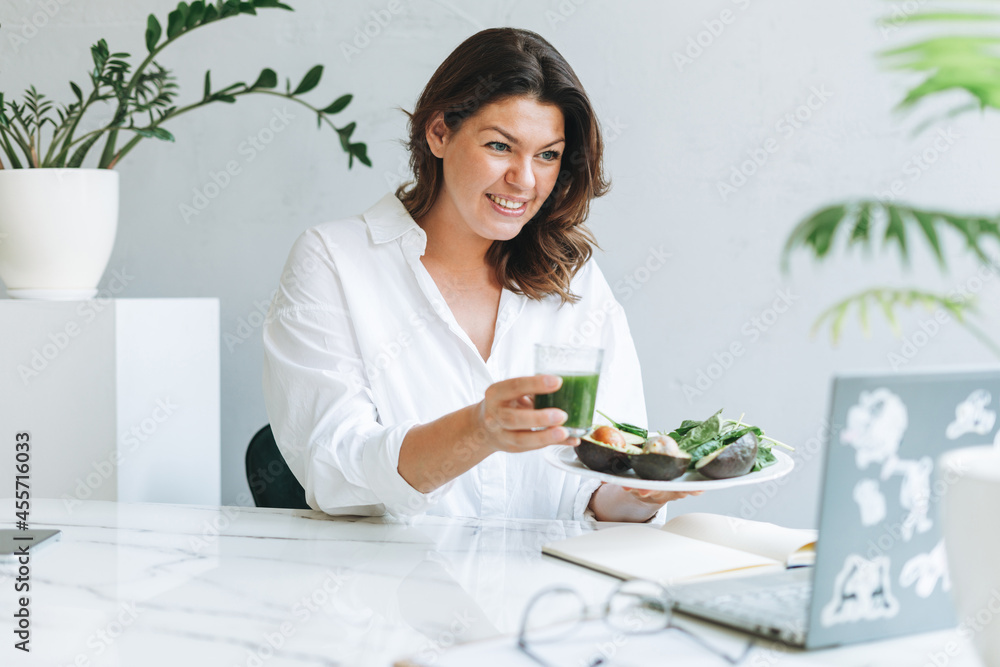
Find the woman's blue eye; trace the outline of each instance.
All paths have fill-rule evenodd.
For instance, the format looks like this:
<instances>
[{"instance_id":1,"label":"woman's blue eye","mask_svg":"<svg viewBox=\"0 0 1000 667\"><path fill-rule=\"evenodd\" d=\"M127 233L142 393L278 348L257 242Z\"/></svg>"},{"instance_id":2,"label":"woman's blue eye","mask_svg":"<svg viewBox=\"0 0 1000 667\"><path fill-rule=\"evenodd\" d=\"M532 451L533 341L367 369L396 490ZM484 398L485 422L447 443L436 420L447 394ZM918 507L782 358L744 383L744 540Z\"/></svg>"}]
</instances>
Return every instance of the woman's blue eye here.
<instances>
[{"instance_id":1,"label":"woman's blue eye","mask_svg":"<svg viewBox=\"0 0 1000 667\"><path fill-rule=\"evenodd\" d=\"M542 151L540 155L544 161L553 161L558 160L561 154L559 151L553 150ZM510 147L509 145L499 141L494 141L486 143L486 145L499 152L505 152L509 151Z\"/></svg>"}]
</instances>

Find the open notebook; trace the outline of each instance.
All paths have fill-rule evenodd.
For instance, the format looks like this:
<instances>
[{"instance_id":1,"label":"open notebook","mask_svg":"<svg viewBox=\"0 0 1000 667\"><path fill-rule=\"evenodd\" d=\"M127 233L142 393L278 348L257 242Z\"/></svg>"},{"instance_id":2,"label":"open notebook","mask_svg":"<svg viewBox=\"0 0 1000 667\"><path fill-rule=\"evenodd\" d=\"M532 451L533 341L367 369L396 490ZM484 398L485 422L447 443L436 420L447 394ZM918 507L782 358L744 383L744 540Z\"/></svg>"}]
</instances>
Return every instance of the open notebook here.
<instances>
[{"instance_id":1,"label":"open notebook","mask_svg":"<svg viewBox=\"0 0 1000 667\"><path fill-rule=\"evenodd\" d=\"M544 545L543 553L624 579L641 578L658 581L668 586L695 578L736 573L745 574L752 570L766 571L813 564L817 531L785 528L773 524L705 513L691 513L676 517L659 528L643 525L630 525L604 529Z\"/></svg>"}]
</instances>

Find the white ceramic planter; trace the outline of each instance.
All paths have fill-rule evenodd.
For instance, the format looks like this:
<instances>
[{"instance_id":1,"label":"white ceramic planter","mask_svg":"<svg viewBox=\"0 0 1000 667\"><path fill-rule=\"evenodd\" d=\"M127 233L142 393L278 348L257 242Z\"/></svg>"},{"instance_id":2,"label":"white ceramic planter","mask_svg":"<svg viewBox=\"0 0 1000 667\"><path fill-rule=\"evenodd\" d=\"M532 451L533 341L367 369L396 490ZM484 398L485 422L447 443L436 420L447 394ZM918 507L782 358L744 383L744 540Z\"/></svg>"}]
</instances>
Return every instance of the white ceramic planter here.
<instances>
[{"instance_id":1,"label":"white ceramic planter","mask_svg":"<svg viewBox=\"0 0 1000 667\"><path fill-rule=\"evenodd\" d=\"M97 295L97 285L110 259L117 227L119 199L119 173L105 169L0 169L0 276L11 298L58 300L89 299Z\"/></svg>"},{"instance_id":2,"label":"white ceramic planter","mask_svg":"<svg viewBox=\"0 0 1000 667\"><path fill-rule=\"evenodd\" d=\"M943 506L943 529L953 597L960 622L958 631L976 646L985 667L1000 667L1000 532L996 516L1000 503L1000 447L982 446L953 450L941 456L938 469L944 483Z\"/></svg>"}]
</instances>

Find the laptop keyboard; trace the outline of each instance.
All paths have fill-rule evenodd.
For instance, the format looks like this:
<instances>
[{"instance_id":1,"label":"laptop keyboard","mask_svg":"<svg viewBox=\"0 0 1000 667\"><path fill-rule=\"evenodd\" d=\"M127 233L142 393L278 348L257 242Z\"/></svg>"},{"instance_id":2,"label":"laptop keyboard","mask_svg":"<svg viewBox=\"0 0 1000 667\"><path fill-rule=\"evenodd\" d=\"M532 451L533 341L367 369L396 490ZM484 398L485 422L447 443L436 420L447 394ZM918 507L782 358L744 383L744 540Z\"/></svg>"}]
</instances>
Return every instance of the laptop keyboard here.
<instances>
[{"instance_id":1,"label":"laptop keyboard","mask_svg":"<svg viewBox=\"0 0 1000 667\"><path fill-rule=\"evenodd\" d=\"M720 580L676 587L672 591L675 598L675 606L680 611L738 626L751 631L774 636L804 633L807 623L808 609L811 596L811 582L799 573L788 572L775 575L765 575L736 579Z\"/></svg>"}]
</instances>

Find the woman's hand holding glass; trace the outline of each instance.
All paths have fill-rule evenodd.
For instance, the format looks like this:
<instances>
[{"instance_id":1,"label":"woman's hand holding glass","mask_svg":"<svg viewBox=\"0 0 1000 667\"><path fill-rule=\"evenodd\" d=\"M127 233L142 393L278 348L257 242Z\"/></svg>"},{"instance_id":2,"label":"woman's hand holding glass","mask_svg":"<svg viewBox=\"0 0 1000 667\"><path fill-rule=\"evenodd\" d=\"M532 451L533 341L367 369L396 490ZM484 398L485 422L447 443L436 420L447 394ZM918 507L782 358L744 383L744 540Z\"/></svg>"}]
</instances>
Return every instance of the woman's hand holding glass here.
<instances>
[{"instance_id":1,"label":"woman's hand holding glass","mask_svg":"<svg viewBox=\"0 0 1000 667\"><path fill-rule=\"evenodd\" d=\"M508 379L493 384L488 387L477 412L479 427L486 433L489 446L496 451L513 452L524 452L542 448L554 444L579 445L579 438L569 437L567 430L561 426L567 419L567 413L557 408L535 410L532 395L552 393L560 387L562 380L558 375L536 375Z\"/></svg>"}]
</instances>

